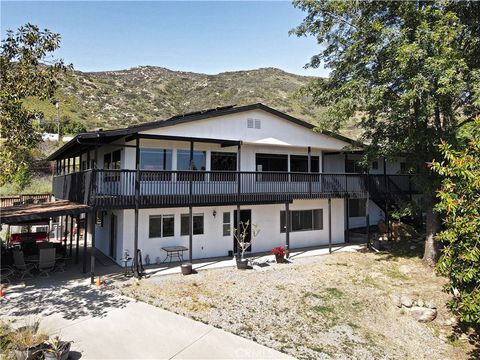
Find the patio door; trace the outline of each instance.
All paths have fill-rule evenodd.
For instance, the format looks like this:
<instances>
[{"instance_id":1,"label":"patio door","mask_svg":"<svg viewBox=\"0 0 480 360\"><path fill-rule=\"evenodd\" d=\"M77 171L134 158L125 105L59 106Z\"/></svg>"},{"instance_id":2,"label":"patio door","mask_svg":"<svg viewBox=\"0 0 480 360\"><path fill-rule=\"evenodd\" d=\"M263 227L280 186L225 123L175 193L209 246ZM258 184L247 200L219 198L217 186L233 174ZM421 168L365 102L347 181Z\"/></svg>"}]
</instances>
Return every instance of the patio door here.
<instances>
[{"instance_id":1,"label":"patio door","mask_svg":"<svg viewBox=\"0 0 480 360\"><path fill-rule=\"evenodd\" d=\"M249 225L247 229L246 242L250 242L251 240L252 229L251 210L240 210L240 219L241 223L245 224L248 220L249 224ZM238 253L238 245L235 236L233 236L234 246L234 253ZM237 229L237 210L234 210L234 229ZM251 246L245 251L247 252L251 252Z\"/></svg>"},{"instance_id":2,"label":"patio door","mask_svg":"<svg viewBox=\"0 0 480 360\"><path fill-rule=\"evenodd\" d=\"M113 214L111 214L110 223L110 241L109 252L109 256L115 259L116 259L117 247L117 216Z\"/></svg>"}]
</instances>

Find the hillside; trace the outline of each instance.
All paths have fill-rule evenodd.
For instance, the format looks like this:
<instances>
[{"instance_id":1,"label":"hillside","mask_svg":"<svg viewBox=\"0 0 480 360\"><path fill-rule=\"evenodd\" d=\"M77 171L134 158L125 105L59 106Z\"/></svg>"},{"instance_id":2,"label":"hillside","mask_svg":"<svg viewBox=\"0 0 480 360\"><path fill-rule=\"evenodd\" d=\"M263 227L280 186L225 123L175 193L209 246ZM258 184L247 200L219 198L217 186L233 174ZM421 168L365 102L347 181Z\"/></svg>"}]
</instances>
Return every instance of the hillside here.
<instances>
[{"instance_id":1,"label":"hillside","mask_svg":"<svg viewBox=\"0 0 480 360\"><path fill-rule=\"evenodd\" d=\"M310 99L298 96L298 90L314 78L292 74L275 68L264 68L247 71L226 72L214 75L210 75L188 72L173 71L159 67L147 66L118 71L98 72L84 72L76 71L68 75L62 80L57 96L60 103L60 116L63 120L67 118L83 122L90 131L96 128L110 129L149 121L165 119L171 116L193 111L234 104L241 105L260 102L314 124L322 110L312 105ZM51 103L30 98L25 104L30 109L43 112L46 120L56 118L55 108ZM350 131L345 131L346 136Z\"/></svg>"}]
</instances>

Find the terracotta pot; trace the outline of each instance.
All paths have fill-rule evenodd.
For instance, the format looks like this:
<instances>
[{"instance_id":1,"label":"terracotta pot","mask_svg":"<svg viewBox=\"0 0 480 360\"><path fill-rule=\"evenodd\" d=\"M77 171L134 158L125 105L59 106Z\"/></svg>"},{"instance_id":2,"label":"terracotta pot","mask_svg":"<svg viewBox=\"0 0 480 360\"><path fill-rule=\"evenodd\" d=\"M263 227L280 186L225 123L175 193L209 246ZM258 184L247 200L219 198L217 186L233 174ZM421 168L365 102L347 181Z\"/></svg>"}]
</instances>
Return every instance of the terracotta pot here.
<instances>
[{"instance_id":1,"label":"terracotta pot","mask_svg":"<svg viewBox=\"0 0 480 360\"><path fill-rule=\"evenodd\" d=\"M283 256L276 254L275 256L277 264L278 263L285 263L285 259L284 256Z\"/></svg>"}]
</instances>

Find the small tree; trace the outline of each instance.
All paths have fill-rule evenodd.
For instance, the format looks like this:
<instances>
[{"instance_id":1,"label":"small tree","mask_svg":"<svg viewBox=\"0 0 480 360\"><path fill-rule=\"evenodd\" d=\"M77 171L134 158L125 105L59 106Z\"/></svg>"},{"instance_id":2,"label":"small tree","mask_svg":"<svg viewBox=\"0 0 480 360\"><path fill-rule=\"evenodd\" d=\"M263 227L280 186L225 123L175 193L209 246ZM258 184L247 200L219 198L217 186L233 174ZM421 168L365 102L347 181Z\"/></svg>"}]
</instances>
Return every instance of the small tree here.
<instances>
[{"instance_id":1,"label":"small tree","mask_svg":"<svg viewBox=\"0 0 480 360\"><path fill-rule=\"evenodd\" d=\"M445 290L453 295L453 299L449 304L452 310L459 314L463 321L474 324L480 324L480 116L476 120L472 138L465 149L461 151L454 150L450 144L443 141L439 147L441 152L446 160L441 162L434 161L431 165L433 171L443 177L442 185L437 194L439 201L435 209L444 215L444 221L445 229L438 234L437 239L443 242L445 246L443 253L437 265L440 272L448 277L450 281Z\"/></svg>"},{"instance_id":2,"label":"small tree","mask_svg":"<svg viewBox=\"0 0 480 360\"><path fill-rule=\"evenodd\" d=\"M237 228L234 229L234 236L240 249L241 259L242 260L244 260L244 255L247 249L251 246L251 242L253 241L253 238L257 236L259 232L258 226L256 224L252 224L252 234L250 241L246 241L247 239L248 229L250 225L250 220L249 220L245 222L240 222L240 231L239 235L237 232Z\"/></svg>"},{"instance_id":3,"label":"small tree","mask_svg":"<svg viewBox=\"0 0 480 360\"><path fill-rule=\"evenodd\" d=\"M67 69L62 60L51 59L51 54L59 47L60 36L47 30L41 31L36 25L26 24L15 32L8 30L0 48L0 139L1 143L0 162L0 186L13 181L21 190L29 183L31 174L29 167L32 161L32 152L36 147L40 139L38 129L34 124L37 117L35 112L28 111L23 105L23 101L29 97L37 97L43 100L52 98L57 87L57 81L60 73Z\"/></svg>"}]
</instances>

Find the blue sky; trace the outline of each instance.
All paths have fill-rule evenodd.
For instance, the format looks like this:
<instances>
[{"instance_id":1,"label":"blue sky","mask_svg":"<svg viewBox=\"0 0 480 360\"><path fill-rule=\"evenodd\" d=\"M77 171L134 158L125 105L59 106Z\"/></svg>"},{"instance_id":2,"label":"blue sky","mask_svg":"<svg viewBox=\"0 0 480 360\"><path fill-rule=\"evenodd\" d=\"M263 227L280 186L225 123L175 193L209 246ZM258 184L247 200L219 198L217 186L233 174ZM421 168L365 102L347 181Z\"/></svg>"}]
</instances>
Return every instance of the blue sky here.
<instances>
[{"instance_id":1,"label":"blue sky","mask_svg":"<svg viewBox=\"0 0 480 360\"><path fill-rule=\"evenodd\" d=\"M277 67L289 72L305 75L327 76L328 72L323 69L303 69L304 64L320 49L314 38L299 38L287 35L289 30L300 23L304 14L286 1L268 2L117 2L106 1L100 2L27 2L21 1L9 2L1 0L1 33L3 39L6 29L16 29L28 21L61 34L62 45L56 56L64 59L80 71L99 71L124 69L142 65L153 65L179 70L213 74L225 71L244 70L262 67Z\"/></svg>"}]
</instances>

